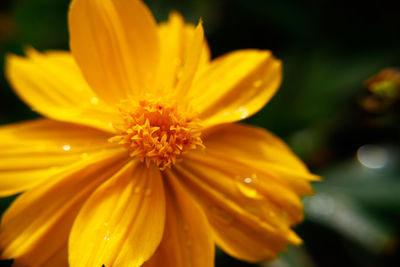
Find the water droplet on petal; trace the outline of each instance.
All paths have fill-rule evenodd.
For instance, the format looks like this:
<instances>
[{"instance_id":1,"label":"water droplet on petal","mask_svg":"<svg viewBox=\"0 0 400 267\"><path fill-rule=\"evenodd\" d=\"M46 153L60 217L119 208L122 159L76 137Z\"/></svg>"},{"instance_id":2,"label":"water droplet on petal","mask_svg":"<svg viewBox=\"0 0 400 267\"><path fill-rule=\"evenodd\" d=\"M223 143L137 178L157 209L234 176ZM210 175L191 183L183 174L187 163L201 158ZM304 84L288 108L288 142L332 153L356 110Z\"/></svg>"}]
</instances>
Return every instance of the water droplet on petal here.
<instances>
[{"instance_id":1,"label":"water droplet on petal","mask_svg":"<svg viewBox=\"0 0 400 267\"><path fill-rule=\"evenodd\" d=\"M182 62L182 60L178 57L177 57L173 60L173 64L178 67L181 66Z\"/></svg>"},{"instance_id":2,"label":"water droplet on petal","mask_svg":"<svg viewBox=\"0 0 400 267\"><path fill-rule=\"evenodd\" d=\"M184 72L183 68L179 68L177 71L176 76L179 81L183 76L184 74Z\"/></svg>"},{"instance_id":3,"label":"water droplet on petal","mask_svg":"<svg viewBox=\"0 0 400 267\"><path fill-rule=\"evenodd\" d=\"M137 185L134 189L134 193L137 194L141 192L141 188L138 186Z\"/></svg>"},{"instance_id":4,"label":"water droplet on petal","mask_svg":"<svg viewBox=\"0 0 400 267\"><path fill-rule=\"evenodd\" d=\"M107 231L103 239L103 240L108 241L110 240L110 233L111 232Z\"/></svg>"},{"instance_id":5,"label":"water droplet on petal","mask_svg":"<svg viewBox=\"0 0 400 267\"><path fill-rule=\"evenodd\" d=\"M271 210L268 212L269 219L270 218L276 218L277 216L276 212L275 212Z\"/></svg>"},{"instance_id":6,"label":"water droplet on petal","mask_svg":"<svg viewBox=\"0 0 400 267\"><path fill-rule=\"evenodd\" d=\"M97 97L92 97L90 101L93 105L94 105L98 104L99 100Z\"/></svg>"},{"instance_id":7,"label":"water droplet on petal","mask_svg":"<svg viewBox=\"0 0 400 267\"><path fill-rule=\"evenodd\" d=\"M253 181L253 179L249 177L247 177L243 179L243 182L247 184L251 184Z\"/></svg>"},{"instance_id":8,"label":"water droplet on petal","mask_svg":"<svg viewBox=\"0 0 400 267\"><path fill-rule=\"evenodd\" d=\"M261 86L263 82L262 80L257 80L255 81L254 81L252 85L254 88L258 88L261 87Z\"/></svg>"},{"instance_id":9,"label":"water droplet on petal","mask_svg":"<svg viewBox=\"0 0 400 267\"><path fill-rule=\"evenodd\" d=\"M149 188L147 188L146 190L145 188L144 195L146 196L150 196L152 192L153 191Z\"/></svg>"},{"instance_id":10,"label":"water droplet on petal","mask_svg":"<svg viewBox=\"0 0 400 267\"><path fill-rule=\"evenodd\" d=\"M249 112L247 108L243 107L240 107L234 112L239 113L240 118L244 119L248 117L249 116Z\"/></svg>"},{"instance_id":11,"label":"water droplet on petal","mask_svg":"<svg viewBox=\"0 0 400 267\"><path fill-rule=\"evenodd\" d=\"M71 148L71 146L67 144L66 144L62 146L62 149L65 151L69 151Z\"/></svg>"},{"instance_id":12,"label":"water droplet on petal","mask_svg":"<svg viewBox=\"0 0 400 267\"><path fill-rule=\"evenodd\" d=\"M234 220L234 217L225 210L215 206L210 206L209 209L210 213L214 215L214 216L220 223L228 225L232 224Z\"/></svg>"},{"instance_id":13,"label":"water droplet on petal","mask_svg":"<svg viewBox=\"0 0 400 267\"><path fill-rule=\"evenodd\" d=\"M242 177L240 176L236 177L236 186L239 192L246 197L253 199L263 199L263 195L258 191L258 179L256 173L252 175L247 177Z\"/></svg>"}]
</instances>

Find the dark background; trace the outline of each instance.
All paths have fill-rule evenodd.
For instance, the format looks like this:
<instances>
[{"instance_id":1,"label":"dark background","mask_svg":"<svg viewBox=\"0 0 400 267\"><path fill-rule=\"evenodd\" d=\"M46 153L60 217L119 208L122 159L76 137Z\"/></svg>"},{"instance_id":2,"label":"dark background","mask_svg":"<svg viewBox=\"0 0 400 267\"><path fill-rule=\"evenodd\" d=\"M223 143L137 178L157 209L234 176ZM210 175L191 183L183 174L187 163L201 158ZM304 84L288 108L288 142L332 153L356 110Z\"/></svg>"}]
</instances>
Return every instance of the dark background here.
<instances>
[{"instance_id":1,"label":"dark background","mask_svg":"<svg viewBox=\"0 0 400 267\"><path fill-rule=\"evenodd\" d=\"M304 199L307 220L295 228L304 240L304 245L298 248L292 247L277 261L262 266L287 267L294 266L400 266L399 248L400 220L400 192L399 141L400 133L399 94L394 98L377 97L364 87L365 80L387 67L400 67L400 1L364 1L270 0L209 0L177 1L147 0L148 4L159 21L165 20L170 10L178 10L189 21L196 23L202 17L213 57L241 48L258 48L272 50L276 57L282 59L284 68L284 81L278 93L264 109L245 122L266 128L282 137L307 164L313 172L324 176L324 181L315 185L317 196ZM69 0L1 0L0 8L0 124L30 119L38 116L19 100L5 81L3 64L6 53L22 54L23 48L29 45L41 51L49 49L68 49L67 13ZM235 260L218 251L216 266L253 266ZM373 110L365 108L363 104L366 99L378 100L378 108ZM3 211L10 202L10 198L0 200L0 207ZM359 159L365 156L369 161L369 165Z\"/></svg>"}]
</instances>

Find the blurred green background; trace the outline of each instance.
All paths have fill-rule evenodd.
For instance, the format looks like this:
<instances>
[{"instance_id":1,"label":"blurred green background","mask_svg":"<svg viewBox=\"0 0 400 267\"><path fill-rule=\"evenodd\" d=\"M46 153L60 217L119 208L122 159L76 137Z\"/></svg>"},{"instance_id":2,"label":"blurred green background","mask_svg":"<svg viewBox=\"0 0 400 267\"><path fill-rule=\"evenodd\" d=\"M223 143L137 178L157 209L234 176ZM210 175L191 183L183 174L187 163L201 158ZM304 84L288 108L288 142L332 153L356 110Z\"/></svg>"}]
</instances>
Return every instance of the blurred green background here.
<instances>
[{"instance_id":1,"label":"blurred green background","mask_svg":"<svg viewBox=\"0 0 400 267\"><path fill-rule=\"evenodd\" d=\"M295 229L304 240L302 247L290 247L277 261L260 265L269 267L348 266L400 266L399 236L400 232L400 129L400 79L389 80L390 85L383 88L384 93L368 90L363 82L386 67L400 67L400 22L398 13L400 3L387 1L357 1L277 0L194 0L190 1L166 0L147 0L148 4L159 21L166 19L170 10L179 10L188 21L195 23L202 17L213 57L241 48L259 48L272 50L276 57L282 59L284 68L284 80L280 91L264 109L246 122L264 127L281 136L306 163L314 173L324 176L324 181L315 185L316 196L304 199L306 220ZM69 0L1 0L0 5L0 57L2 61L7 53L21 53L28 44L39 50L54 49L68 49L67 15ZM30 119L38 116L19 100L7 84L2 63L0 69L0 124ZM218 250L215 266L254 266L233 259ZM5 210L12 198L0 200L0 212Z\"/></svg>"}]
</instances>

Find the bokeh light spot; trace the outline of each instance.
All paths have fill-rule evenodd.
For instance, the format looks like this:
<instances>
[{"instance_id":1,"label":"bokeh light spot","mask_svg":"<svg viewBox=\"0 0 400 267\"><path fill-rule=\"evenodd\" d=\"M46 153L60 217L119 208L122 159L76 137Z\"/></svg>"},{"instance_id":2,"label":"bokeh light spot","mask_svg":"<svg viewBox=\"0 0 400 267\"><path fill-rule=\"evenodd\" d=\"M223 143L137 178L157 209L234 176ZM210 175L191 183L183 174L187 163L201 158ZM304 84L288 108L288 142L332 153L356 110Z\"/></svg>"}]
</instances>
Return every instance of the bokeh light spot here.
<instances>
[{"instance_id":1,"label":"bokeh light spot","mask_svg":"<svg viewBox=\"0 0 400 267\"><path fill-rule=\"evenodd\" d=\"M370 145L365 145L359 148L357 152L357 158L360 163L361 164L366 167L372 169L379 169L383 168L387 165L389 158L387 150L381 146L369 144Z\"/></svg>"}]
</instances>

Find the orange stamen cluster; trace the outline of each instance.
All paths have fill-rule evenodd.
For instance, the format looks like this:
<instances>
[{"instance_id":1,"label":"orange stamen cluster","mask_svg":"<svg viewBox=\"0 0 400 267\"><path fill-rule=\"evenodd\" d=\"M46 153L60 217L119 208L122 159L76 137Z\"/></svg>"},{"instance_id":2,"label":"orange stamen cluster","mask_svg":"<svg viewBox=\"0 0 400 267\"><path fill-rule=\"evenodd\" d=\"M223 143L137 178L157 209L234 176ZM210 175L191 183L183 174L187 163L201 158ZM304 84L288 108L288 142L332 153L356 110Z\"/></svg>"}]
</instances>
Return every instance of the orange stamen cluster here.
<instances>
[{"instance_id":1,"label":"orange stamen cluster","mask_svg":"<svg viewBox=\"0 0 400 267\"><path fill-rule=\"evenodd\" d=\"M198 147L204 147L200 135L200 127L196 119L189 115L191 114L188 109L180 110L176 104L165 105L158 102L144 101L140 101L136 107L131 107L128 102L122 103L119 108L122 116L123 122L114 126L120 134L109 139L110 142L121 144L130 151L130 156L138 158L141 162L145 162L148 167L152 161L159 169L163 170L168 167L169 168L179 160L179 156L186 151L194 149Z\"/></svg>"}]
</instances>

